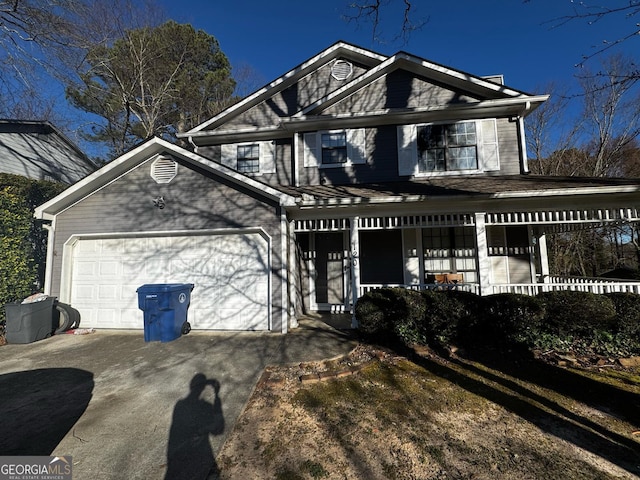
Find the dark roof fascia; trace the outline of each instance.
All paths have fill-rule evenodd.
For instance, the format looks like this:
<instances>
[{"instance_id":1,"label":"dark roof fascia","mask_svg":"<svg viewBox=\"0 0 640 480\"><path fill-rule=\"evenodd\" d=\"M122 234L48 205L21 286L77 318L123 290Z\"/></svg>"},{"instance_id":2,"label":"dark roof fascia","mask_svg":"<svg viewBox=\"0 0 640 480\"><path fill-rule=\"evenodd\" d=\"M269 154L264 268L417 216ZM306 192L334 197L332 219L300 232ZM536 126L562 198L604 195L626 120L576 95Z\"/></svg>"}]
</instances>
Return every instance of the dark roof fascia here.
<instances>
[{"instance_id":1,"label":"dark roof fascia","mask_svg":"<svg viewBox=\"0 0 640 480\"><path fill-rule=\"evenodd\" d=\"M215 128L292 85L321 66L342 55L357 59L362 64L374 66L384 61L387 57L374 52L339 40L331 46L296 67L237 103L226 109L208 121L201 124L187 132L178 134L178 138L194 137L200 135L207 135L207 131Z\"/></svg>"}]
</instances>

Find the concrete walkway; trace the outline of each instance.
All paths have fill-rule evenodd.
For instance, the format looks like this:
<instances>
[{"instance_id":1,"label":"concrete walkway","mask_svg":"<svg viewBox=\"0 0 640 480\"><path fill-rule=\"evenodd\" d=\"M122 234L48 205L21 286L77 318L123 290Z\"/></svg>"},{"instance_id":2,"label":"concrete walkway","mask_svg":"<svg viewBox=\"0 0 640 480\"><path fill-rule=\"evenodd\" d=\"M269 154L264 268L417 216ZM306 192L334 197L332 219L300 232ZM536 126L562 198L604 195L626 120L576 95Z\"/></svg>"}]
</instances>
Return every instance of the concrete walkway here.
<instances>
[{"instance_id":1,"label":"concrete walkway","mask_svg":"<svg viewBox=\"0 0 640 480\"><path fill-rule=\"evenodd\" d=\"M168 343L144 342L142 331L100 331L87 335L60 335L30 344L0 346L0 403L3 407L3 420L0 424L0 452L4 455L72 455L73 471L75 479L149 479L172 478L197 478L208 468L242 411L264 368L271 364L285 364L324 359L348 353L356 344L349 330L339 330L330 326L348 327L348 318L335 316L329 317L316 316L302 319L298 328L285 335L248 332L222 333L194 332Z\"/></svg>"}]
</instances>

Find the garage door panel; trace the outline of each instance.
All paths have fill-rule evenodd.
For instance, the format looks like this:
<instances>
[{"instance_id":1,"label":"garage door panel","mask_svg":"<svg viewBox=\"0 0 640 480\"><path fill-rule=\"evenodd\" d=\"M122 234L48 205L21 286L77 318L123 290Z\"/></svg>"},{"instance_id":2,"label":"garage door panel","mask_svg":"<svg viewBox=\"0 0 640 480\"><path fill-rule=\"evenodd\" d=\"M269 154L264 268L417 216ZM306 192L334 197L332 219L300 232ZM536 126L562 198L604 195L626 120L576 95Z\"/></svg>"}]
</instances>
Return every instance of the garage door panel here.
<instances>
[{"instance_id":1,"label":"garage door panel","mask_svg":"<svg viewBox=\"0 0 640 480\"><path fill-rule=\"evenodd\" d=\"M81 239L73 248L71 302L82 313L82 326L102 328L143 328L143 312L138 309L137 288L143 284L158 283L194 283L188 317L193 329L268 330L269 293L268 288L268 243L260 234L239 234L234 235L182 236L112 239Z\"/></svg>"}]
</instances>

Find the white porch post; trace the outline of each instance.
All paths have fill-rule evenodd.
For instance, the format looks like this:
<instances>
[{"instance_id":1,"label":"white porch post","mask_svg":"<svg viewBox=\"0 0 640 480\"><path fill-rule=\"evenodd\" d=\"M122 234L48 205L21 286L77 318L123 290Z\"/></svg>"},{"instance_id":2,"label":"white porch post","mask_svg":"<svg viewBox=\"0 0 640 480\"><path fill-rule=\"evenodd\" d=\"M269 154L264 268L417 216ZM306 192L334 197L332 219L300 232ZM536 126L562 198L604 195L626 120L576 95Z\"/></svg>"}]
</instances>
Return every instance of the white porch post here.
<instances>
[{"instance_id":1,"label":"white porch post","mask_svg":"<svg viewBox=\"0 0 640 480\"><path fill-rule=\"evenodd\" d=\"M294 231L295 223L293 220L288 223L288 257L289 273L288 277L289 293L289 324L291 328L298 328L297 313L297 289L300 284L300 279L298 273L299 271L298 264L302 259L296 258L295 235Z\"/></svg>"},{"instance_id":2,"label":"white porch post","mask_svg":"<svg viewBox=\"0 0 640 480\"><path fill-rule=\"evenodd\" d=\"M486 227L486 213L482 212L475 212L476 243L477 247L477 254L480 290L480 295L487 295L492 293L490 288L491 274L491 265L488 253L488 247Z\"/></svg>"},{"instance_id":3,"label":"white porch post","mask_svg":"<svg viewBox=\"0 0 640 480\"><path fill-rule=\"evenodd\" d=\"M550 279L549 278L549 267L547 245L546 238L546 234L543 232L539 232L537 239L538 243L538 251L540 260L541 268L541 272L542 278L544 283L549 283Z\"/></svg>"},{"instance_id":4,"label":"white porch post","mask_svg":"<svg viewBox=\"0 0 640 480\"><path fill-rule=\"evenodd\" d=\"M287 219L285 210L281 206L281 232L280 236L281 248L281 266L280 270L281 292L281 306L280 310L281 326L281 333L287 333L289 325L289 286L292 280L290 273L291 264L289 262L289 223Z\"/></svg>"},{"instance_id":5,"label":"white porch post","mask_svg":"<svg viewBox=\"0 0 640 480\"><path fill-rule=\"evenodd\" d=\"M355 306L358 298L360 283L359 260L359 235L358 231L359 227L359 216L350 218L350 252L352 303L352 315L351 328L358 328L358 323L355 314Z\"/></svg>"}]
</instances>

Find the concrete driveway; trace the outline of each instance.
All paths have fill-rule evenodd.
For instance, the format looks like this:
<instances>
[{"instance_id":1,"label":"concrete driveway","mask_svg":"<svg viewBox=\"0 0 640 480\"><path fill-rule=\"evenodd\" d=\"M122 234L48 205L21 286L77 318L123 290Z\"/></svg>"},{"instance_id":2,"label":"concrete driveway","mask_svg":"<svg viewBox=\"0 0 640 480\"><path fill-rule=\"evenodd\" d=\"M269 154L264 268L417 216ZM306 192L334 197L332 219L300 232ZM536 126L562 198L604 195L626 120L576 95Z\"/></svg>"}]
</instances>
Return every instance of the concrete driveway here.
<instances>
[{"instance_id":1,"label":"concrete driveway","mask_svg":"<svg viewBox=\"0 0 640 480\"><path fill-rule=\"evenodd\" d=\"M101 331L86 335L60 335L30 344L0 346L0 405L3 413L0 422L0 451L2 455L72 455L74 479L117 479L203 478L243 409L265 366L323 359L348 353L356 344L347 332L336 330L315 319L301 320L301 327L285 335L266 333L193 333L168 343L144 343L143 332Z\"/></svg>"}]
</instances>

